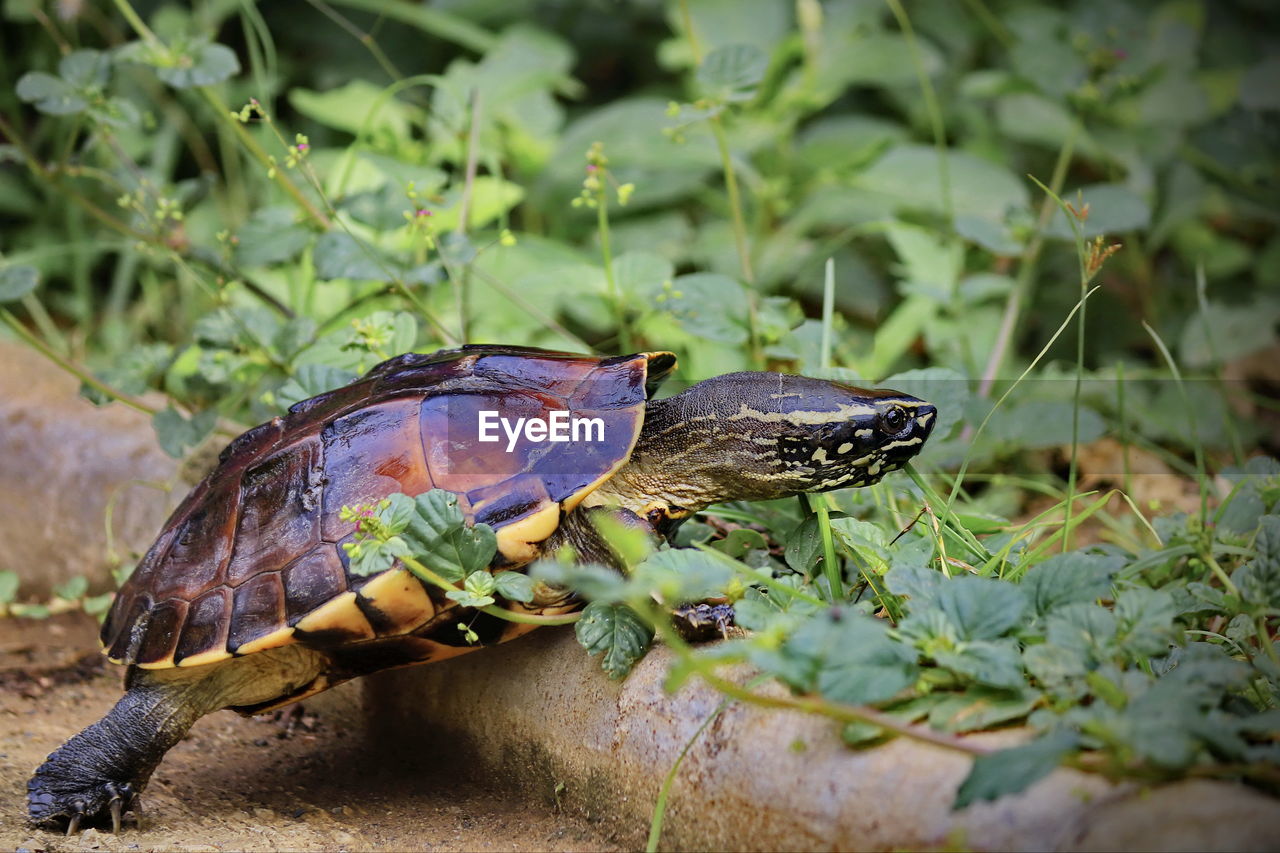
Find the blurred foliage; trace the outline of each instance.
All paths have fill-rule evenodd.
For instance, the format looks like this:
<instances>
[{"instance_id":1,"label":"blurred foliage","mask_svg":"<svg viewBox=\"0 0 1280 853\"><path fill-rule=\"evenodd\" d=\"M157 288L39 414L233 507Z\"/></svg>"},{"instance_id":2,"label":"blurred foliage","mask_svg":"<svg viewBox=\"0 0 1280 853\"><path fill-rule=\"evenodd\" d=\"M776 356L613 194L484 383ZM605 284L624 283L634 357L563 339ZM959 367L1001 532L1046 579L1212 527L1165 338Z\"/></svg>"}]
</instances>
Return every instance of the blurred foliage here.
<instances>
[{"instance_id":1,"label":"blurred foliage","mask_svg":"<svg viewBox=\"0 0 1280 853\"><path fill-rule=\"evenodd\" d=\"M1275 206L1280 113L1276 18L1262 0L880 2L740 0L499 0L138 3L4 1L0 41L0 322L83 380L86 397L151 411L161 447L180 456L349 380L389 355L475 341L601 352L662 348L679 353L683 382L730 370L770 368L893 386L937 403L942 421L918 463L927 478L832 494L808 510L792 503L724 507L682 528L680 544L709 547L736 566L739 617L756 637L683 658L706 677L718 660L745 659L802 693L954 732L1029 720L1045 739L977 762L961 802L999 795L1063 760L1105 772L1173 775L1209 759L1247 768L1273 757L1275 726L1241 721L1276 713L1275 472L1255 451L1277 452L1280 243ZM640 578L660 585L722 563L695 550L600 597L588 642L624 672L642 632L616 608L641 605ZM850 742L876 741L886 728L847 718ZM830 543L840 564L841 590L819 566ZM465 591L473 605L494 591L483 578ZM1174 472L1187 478L1171 490L1149 485ZM924 481L948 482L949 497L934 496Z\"/></svg>"}]
</instances>

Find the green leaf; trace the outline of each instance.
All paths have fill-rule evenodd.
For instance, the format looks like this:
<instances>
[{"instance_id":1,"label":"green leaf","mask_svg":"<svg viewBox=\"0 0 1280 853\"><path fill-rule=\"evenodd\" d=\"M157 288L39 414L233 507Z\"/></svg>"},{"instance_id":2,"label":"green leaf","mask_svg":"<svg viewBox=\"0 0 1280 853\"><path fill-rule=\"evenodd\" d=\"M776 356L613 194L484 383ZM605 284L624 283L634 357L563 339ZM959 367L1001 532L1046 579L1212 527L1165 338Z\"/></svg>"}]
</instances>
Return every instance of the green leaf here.
<instances>
[{"instance_id":1,"label":"green leaf","mask_svg":"<svg viewBox=\"0 0 1280 853\"><path fill-rule=\"evenodd\" d=\"M733 569L711 554L696 549L667 549L654 553L633 570L638 583L659 593L664 603L670 606L682 603L702 601L720 595L734 577Z\"/></svg>"},{"instance_id":2,"label":"green leaf","mask_svg":"<svg viewBox=\"0 0 1280 853\"><path fill-rule=\"evenodd\" d=\"M399 272L398 265L388 260L376 248L361 243L344 231L331 231L319 236L313 254L317 278L328 280L343 278L389 282L394 281Z\"/></svg>"},{"instance_id":3,"label":"green leaf","mask_svg":"<svg viewBox=\"0 0 1280 853\"><path fill-rule=\"evenodd\" d=\"M478 571L488 567L497 549L497 540L492 528L484 524L467 526L455 494L442 490L434 489L415 498L415 512L409 521L403 535L413 554L428 567L450 581L459 581Z\"/></svg>"},{"instance_id":4,"label":"green leaf","mask_svg":"<svg viewBox=\"0 0 1280 853\"><path fill-rule=\"evenodd\" d=\"M18 81L15 92L22 101L34 104L38 111L52 115L71 115L80 113L88 107L88 100L70 84L61 78L44 72L35 71L24 74Z\"/></svg>"},{"instance_id":5,"label":"green leaf","mask_svg":"<svg viewBox=\"0 0 1280 853\"><path fill-rule=\"evenodd\" d=\"M1116 651L1117 618L1111 611L1095 604L1077 603L1058 607L1046 619L1046 637L1048 644L1062 647L1077 654L1086 660L1096 662L1108 661Z\"/></svg>"},{"instance_id":6,"label":"green leaf","mask_svg":"<svg viewBox=\"0 0 1280 853\"><path fill-rule=\"evenodd\" d=\"M39 283L39 274L36 268L26 265L19 265L9 264L0 270L0 304L17 301L35 290Z\"/></svg>"},{"instance_id":7,"label":"green leaf","mask_svg":"<svg viewBox=\"0 0 1280 853\"><path fill-rule=\"evenodd\" d=\"M0 605L7 605L15 600L19 584L19 576L15 571L9 570L0 570Z\"/></svg>"},{"instance_id":8,"label":"green leaf","mask_svg":"<svg viewBox=\"0 0 1280 853\"><path fill-rule=\"evenodd\" d=\"M181 89L212 85L228 79L240 72L240 64L234 51L224 45L206 42L197 42L187 46L186 50L176 55L172 65L167 66L154 63L156 74L162 81L175 88Z\"/></svg>"},{"instance_id":9,"label":"green leaf","mask_svg":"<svg viewBox=\"0 0 1280 853\"><path fill-rule=\"evenodd\" d=\"M534 597L534 580L522 572L510 571L497 572L494 576L496 582L495 589L498 595L507 600L528 603L532 602Z\"/></svg>"},{"instance_id":10,"label":"green leaf","mask_svg":"<svg viewBox=\"0 0 1280 853\"><path fill-rule=\"evenodd\" d=\"M1173 623L1178 609L1172 596L1167 590L1136 587L1122 591L1116 600L1117 635L1120 646L1134 656L1150 656L1166 653L1176 636Z\"/></svg>"},{"instance_id":11,"label":"green leaf","mask_svg":"<svg viewBox=\"0 0 1280 853\"><path fill-rule=\"evenodd\" d=\"M768 549L768 541L761 532L748 528L737 528L730 531L724 538L711 543L711 547L734 559L740 559L753 550Z\"/></svg>"},{"instance_id":12,"label":"green leaf","mask_svg":"<svg viewBox=\"0 0 1280 853\"><path fill-rule=\"evenodd\" d=\"M980 730L1023 718L1040 701L1040 694L1020 683L1015 690L1001 690L980 686L971 686L961 693L946 694L929 712L929 723L935 728L953 732L967 732Z\"/></svg>"},{"instance_id":13,"label":"green leaf","mask_svg":"<svg viewBox=\"0 0 1280 853\"><path fill-rule=\"evenodd\" d=\"M340 86L320 92L300 87L290 88L288 96L289 102L297 111L319 123L354 135L363 132L373 135L381 134L390 139L407 139L417 110L395 97L383 97L386 90L363 79L353 79ZM399 193L403 206L407 205L402 189ZM419 190L428 188L420 185Z\"/></svg>"},{"instance_id":14,"label":"green leaf","mask_svg":"<svg viewBox=\"0 0 1280 853\"><path fill-rule=\"evenodd\" d=\"M77 575L70 578L66 581L53 589L54 595L65 600L74 601L79 599L84 596L88 589L88 579L82 575Z\"/></svg>"},{"instance_id":15,"label":"green leaf","mask_svg":"<svg viewBox=\"0 0 1280 853\"><path fill-rule=\"evenodd\" d=\"M994 441L1001 441L1024 450L1049 448L1071 443L1074 404L1065 400L1027 400L1020 403L1009 405L998 411L989 424L988 437ZM1079 424L1078 441L1083 444L1096 440L1106 433L1106 423L1093 408L1081 405L1079 409Z\"/></svg>"},{"instance_id":16,"label":"green leaf","mask_svg":"<svg viewBox=\"0 0 1280 853\"><path fill-rule=\"evenodd\" d=\"M861 704L885 701L912 684L918 676L915 650L890 636L883 621L842 608L831 608L803 623L783 646L784 653L803 662L801 671L813 674L794 686L802 690L817 688L824 695L836 701Z\"/></svg>"},{"instance_id":17,"label":"green leaf","mask_svg":"<svg viewBox=\"0 0 1280 853\"><path fill-rule=\"evenodd\" d=\"M936 599L941 586L946 581L941 573L933 569L907 564L893 566L884 578L891 593L909 598L908 610L912 611L929 607Z\"/></svg>"},{"instance_id":18,"label":"green leaf","mask_svg":"<svg viewBox=\"0 0 1280 853\"><path fill-rule=\"evenodd\" d=\"M554 587L571 588L580 596L588 600L615 603L623 601L632 593L626 578L615 569L597 564L570 565L553 560L544 559L531 564L527 572L534 581Z\"/></svg>"},{"instance_id":19,"label":"green leaf","mask_svg":"<svg viewBox=\"0 0 1280 853\"><path fill-rule=\"evenodd\" d=\"M943 582L938 591L936 604L956 630L958 637L965 640L991 640L1002 636L1019 622L1027 603L1025 593L1015 584L991 578L983 578L971 575L962 575Z\"/></svg>"},{"instance_id":20,"label":"green leaf","mask_svg":"<svg viewBox=\"0 0 1280 853\"><path fill-rule=\"evenodd\" d=\"M1016 641L1007 638L996 641L975 641L961 644L955 651L940 651L934 654L934 658L939 665L978 683L998 688L1020 688L1025 682L1020 655Z\"/></svg>"},{"instance_id":21,"label":"green leaf","mask_svg":"<svg viewBox=\"0 0 1280 853\"><path fill-rule=\"evenodd\" d=\"M69 85L78 90L100 90L106 87L110 80L111 66L111 55L96 50L82 49L74 51L61 59L59 63L59 74Z\"/></svg>"},{"instance_id":22,"label":"green leaf","mask_svg":"<svg viewBox=\"0 0 1280 853\"><path fill-rule=\"evenodd\" d=\"M1259 295L1247 305L1225 305L1215 302L1209 303L1204 310L1188 318L1179 341L1179 355L1186 364L1195 367L1206 367L1216 364L1231 362L1273 345L1277 340L1277 319L1280 315L1280 301Z\"/></svg>"},{"instance_id":23,"label":"green leaf","mask_svg":"<svg viewBox=\"0 0 1280 853\"><path fill-rule=\"evenodd\" d=\"M1115 184L1095 184L1062 194L1063 200L1069 202L1080 212L1088 204L1088 218L1083 222L1078 223L1083 237L1088 238L1104 235L1115 235L1127 232L1146 229L1150 224L1151 212L1149 203L1126 186ZM1065 240L1074 240L1074 234L1066 218L1067 214L1058 208L1045 231L1045 235Z\"/></svg>"},{"instance_id":24,"label":"green leaf","mask_svg":"<svg viewBox=\"0 0 1280 853\"><path fill-rule=\"evenodd\" d=\"M301 401L345 385L355 380L358 376L355 372L323 364L309 364L300 365L289 379L276 392L276 399L280 406L286 408Z\"/></svg>"},{"instance_id":25,"label":"green leaf","mask_svg":"<svg viewBox=\"0 0 1280 853\"><path fill-rule=\"evenodd\" d=\"M1021 584L1028 595L1033 611L1042 617L1062 605L1091 602L1109 595L1112 579L1123 564L1123 558L1091 554L1075 551L1054 556L1032 569Z\"/></svg>"},{"instance_id":26,"label":"green leaf","mask_svg":"<svg viewBox=\"0 0 1280 853\"><path fill-rule=\"evenodd\" d=\"M1084 677L1088 670L1088 664L1083 654L1079 649L1066 647L1049 643L1028 647L1023 653L1023 662L1028 671L1048 690L1058 690L1073 680Z\"/></svg>"},{"instance_id":27,"label":"green leaf","mask_svg":"<svg viewBox=\"0 0 1280 853\"><path fill-rule=\"evenodd\" d=\"M170 405L153 415L152 424L156 432L158 443L167 454L175 458L182 458L187 450L199 444L212 432L217 420L217 409L209 409L189 419L185 418Z\"/></svg>"},{"instance_id":28,"label":"green leaf","mask_svg":"<svg viewBox=\"0 0 1280 853\"><path fill-rule=\"evenodd\" d=\"M306 226L299 224L293 208L281 206L258 209L236 234L235 263L241 266L260 266L292 260L300 254L311 238L311 231Z\"/></svg>"},{"instance_id":29,"label":"green leaf","mask_svg":"<svg viewBox=\"0 0 1280 853\"><path fill-rule=\"evenodd\" d=\"M623 604L611 604L600 602L592 602L582 611L582 616L575 624L575 633L579 642L590 655L602 654L602 667L612 678L621 679L627 675L635 663L644 655L652 641L654 631L632 609Z\"/></svg>"},{"instance_id":30,"label":"green leaf","mask_svg":"<svg viewBox=\"0 0 1280 853\"><path fill-rule=\"evenodd\" d=\"M817 516L810 516L798 524L787 536L784 557L788 567L808 577L815 575L817 565L823 554L823 545Z\"/></svg>"},{"instance_id":31,"label":"green leaf","mask_svg":"<svg viewBox=\"0 0 1280 853\"><path fill-rule=\"evenodd\" d=\"M1233 573L1232 580L1240 590L1241 598L1258 608L1280 608L1280 515L1267 515L1262 518L1254 545L1256 556L1245 565Z\"/></svg>"},{"instance_id":32,"label":"green leaf","mask_svg":"<svg viewBox=\"0 0 1280 853\"><path fill-rule=\"evenodd\" d=\"M724 344L737 345L746 341L748 336L747 298L744 288L738 281L718 273L691 273L674 279L672 291L659 295L657 304L660 309L668 313L692 336Z\"/></svg>"},{"instance_id":33,"label":"green leaf","mask_svg":"<svg viewBox=\"0 0 1280 853\"><path fill-rule=\"evenodd\" d=\"M1025 183L1006 168L964 152L948 151L946 155L949 169L952 204L957 215L969 215L1003 223L1008 210L1027 208L1031 199ZM893 147L855 180L856 186L883 194L903 208L943 213L938 154L931 146L907 144Z\"/></svg>"},{"instance_id":34,"label":"green leaf","mask_svg":"<svg viewBox=\"0 0 1280 853\"><path fill-rule=\"evenodd\" d=\"M697 82L707 96L722 102L746 101L751 99L768 66L768 58L760 48L749 44L732 44L715 49L705 57L696 74Z\"/></svg>"},{"instance_id":35,"label":"green leaf","mask_svg":"<svg viewBox=\"0 0 1280 853\"><path fill-rule=\"evenodd\" d=\"M962 809L974 803L1022 792L1057 768L1062 759L1077 747L1076 736L1071 732L1057 731L1024 745L976 757L969 773L960 786L953 804L953 810Z\"/></svg>"}]
</instances>

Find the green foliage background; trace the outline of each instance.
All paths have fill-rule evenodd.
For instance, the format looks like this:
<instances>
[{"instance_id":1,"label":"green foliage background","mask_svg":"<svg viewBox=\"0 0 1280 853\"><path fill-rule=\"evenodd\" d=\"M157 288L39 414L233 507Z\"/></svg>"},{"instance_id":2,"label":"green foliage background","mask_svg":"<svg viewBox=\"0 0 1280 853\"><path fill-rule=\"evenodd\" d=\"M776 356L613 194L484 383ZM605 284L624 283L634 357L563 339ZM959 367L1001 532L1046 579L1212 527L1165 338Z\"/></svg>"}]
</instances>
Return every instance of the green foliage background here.
<instances>
[{"instance_id":1,"label":"green foliage background","mask_svg":"<svg viewBox=\"0 0 1280 853\"><path fill-rule=\"evenodd\" d=\"M727 591L752 636L698 652L679 644L681 667L751 701L715 675L719 663L746 659L845 724L850 743L1027 722L1044 737L1019 751L980 756L958 802L1002 795L1065 760L1092 771L1152 778L1208 772L1275 786L1280 469L1258 453L1277 451L1274 362L1280 301L1280 245L1275 212L1280 75L1275 19L1263 1L882 3L829 0L650 0L622 3L459 0L422 5L386 0L76 4L5 0L0 58L0 322L81 379L88 397L150 411L161 447L179 457L354 377L389 355L472 341L589 351L676 350L684 381L737 369L777 369L892 386L931 399L943 414L915 477L810 502L722 508L683 529L680 543L702 549L642 557L629 580L545 565L539 572L592 590L584 641L624 673L650 633L635 626L656 586L671 599ZM1135 503L1130 451L1187 477L1186 500L1172 506ZM1093 474L1129 497L1081 491L1080 448L1104 437L1123 448L1122 461ZM465 568L471 604L503 591ZM168 396L160 410L139 397L150 389ZM933 511L898 539L926 500ZM0 601L17 595L0 575Z\"/></svg>"}]
</instances>

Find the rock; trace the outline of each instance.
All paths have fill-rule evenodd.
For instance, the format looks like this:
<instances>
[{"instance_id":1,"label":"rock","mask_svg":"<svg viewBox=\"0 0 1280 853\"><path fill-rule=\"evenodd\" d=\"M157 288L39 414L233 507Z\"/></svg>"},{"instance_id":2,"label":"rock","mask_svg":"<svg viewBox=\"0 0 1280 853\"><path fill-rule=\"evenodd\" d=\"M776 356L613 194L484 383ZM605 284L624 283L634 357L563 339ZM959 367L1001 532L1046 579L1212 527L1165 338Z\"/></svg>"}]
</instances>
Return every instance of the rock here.
<instances>
[{"instance_id":1,"label":"rock","mask_svg":"<svg viewBox=\"0 0 1280 853\"><path fill-rule=\"evenodd\" d=\"M6 544L1 565L19 572L21 598L47 599L53 587L77 575L87 576L95 593L111 588L106 555L105 519L108 504L115 495L112 524L121 557L148 547L171 509L182 496L184 486L169 494L130 481L168 482L174 478L179 464L159 450L147 416L115 403L98 408L78 395L78 381L28 347L0 340L0 540Z\"/></svg>"},{"instance_id":2,"label":"rock","mask_svg":"<svg viewBox=\"0 0 1280 853\"><path fill-rule=\"evenodd\" d=\"M953 812L950 804L971 763L965 755L901 738L860 752L842 746L836 724L816 716L729 705L690 747L671 792L661 845L663 849L787 850L941 848L1055 850L1142 849L1270 850L1280 836L1280 802L1243 786L1216 782L1187 782L1151 789L1111 784L1100 777L1062 768L1021 794ZM608 815L621 844L643 847L658 789L682 749L723 698L702 683L689 683L672 696L662 688L672 657L664 648L654 649L622 684L610 681L576 643L571 629L543 629L512 644L428 666L388 672L366 679L366 703L372 712L371 728L401 756L411 751L484 780L508 780L519 789L579 813ZM1016 730L970 736L982 744L1007 745L1027 735Z\"/></svg>"}]
</instances>

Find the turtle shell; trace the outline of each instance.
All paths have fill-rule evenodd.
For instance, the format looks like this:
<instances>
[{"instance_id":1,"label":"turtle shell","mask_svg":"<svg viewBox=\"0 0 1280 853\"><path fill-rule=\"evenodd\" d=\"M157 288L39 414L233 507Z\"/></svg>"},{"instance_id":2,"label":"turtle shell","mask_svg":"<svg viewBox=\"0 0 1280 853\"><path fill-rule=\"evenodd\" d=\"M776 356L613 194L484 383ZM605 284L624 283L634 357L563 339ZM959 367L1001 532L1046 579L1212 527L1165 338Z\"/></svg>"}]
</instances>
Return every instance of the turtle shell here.
<instances>
[{"instance_id":1,"label":"turtle shell","mask_svg":"<svg viewBox=\"0 0 1280 853\"><path fill-rule=\"evenodd\" d=\"M495 565L514 568L532 560L564 515L626 462L640 432L647 395L676 364L669 352L605 358L509 347L471 346L426 355L408 354L383 362L355 383L295 404L288 412L239 436L221 454L218 466L183 500L117 596L101 631L109 659L146 668L200 665L300 641L321 648L418 632L455 604L399 567L368 577L350 574L343 545L355 536L355 524L339 518L342 506L372 503L396 492L416 495L437 487L455 493L468 522L490 524L499 539ZM599 418L604 427L598 441L510 441L500 428L497 440L481 441L478 420L481 412L496 412L510 423L521 417L547 421L559 409L577 418Z\"/></svg>"}]
</instances>

